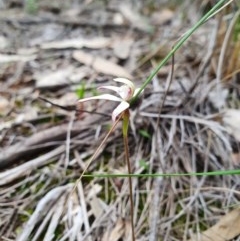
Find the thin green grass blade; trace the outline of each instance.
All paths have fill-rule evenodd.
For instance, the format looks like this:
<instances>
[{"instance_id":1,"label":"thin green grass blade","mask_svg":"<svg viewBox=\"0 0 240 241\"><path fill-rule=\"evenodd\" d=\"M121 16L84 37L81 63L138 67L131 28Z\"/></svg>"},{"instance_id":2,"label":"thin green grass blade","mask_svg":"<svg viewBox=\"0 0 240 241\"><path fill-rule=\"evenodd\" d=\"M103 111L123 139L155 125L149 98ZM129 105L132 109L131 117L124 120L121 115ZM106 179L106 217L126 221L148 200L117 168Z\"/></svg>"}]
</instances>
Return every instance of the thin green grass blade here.
<instances>
[{"instance_id":1,"label":"thin green grass blade","mask_svg":"<svg viewBox=\"0 0 240 241\"><path fill-rule=\"evenodd\" d=\"M200 172L194 173L196 172L190 173L176 173L162 174L158 173L150 174L130 174L132 175L126 174L115 174L101 173L103 174L98 173L88 174L84 174L83 177L87 177L104 178L110 178L129 177L129 176L137 178L148 178L167 177L172 177L191 176L216 176L235 175L239 175L240 173L240 169L235 169L237 170L225 170L209 172Z\"/></svg>"}]
</instances>

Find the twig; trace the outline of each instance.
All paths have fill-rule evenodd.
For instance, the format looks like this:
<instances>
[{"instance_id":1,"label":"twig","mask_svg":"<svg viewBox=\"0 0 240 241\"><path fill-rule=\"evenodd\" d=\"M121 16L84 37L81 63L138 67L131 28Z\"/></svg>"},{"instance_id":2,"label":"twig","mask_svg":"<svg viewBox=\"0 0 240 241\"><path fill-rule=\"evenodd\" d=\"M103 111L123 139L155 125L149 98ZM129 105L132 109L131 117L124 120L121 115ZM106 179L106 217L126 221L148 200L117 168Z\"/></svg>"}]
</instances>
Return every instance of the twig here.
<instances>
[{"instance_id":1,"label":"twig","mask_svg":"<svg viewBox=\"0 0 240 241\"><path fill-rule=\"evenodd\" d=\"M86 201L84 195L83 187L81 181L80 183L79 181L77 189L78 187L79 198L79 202L82 209L82 217L84 224L85 228L85 232L89 232L90 228L90 226L88 216L87 206ZM87 239L91 241L92 241L92 238Z\"/></svg>"},{"instance_id":2,"label":"twig","mask_svg":"<svg viewBox=\"0 0 240 241\"><path fill-rule=\"evenodd\" d=\"M64 141L67 133L69 129L69 123L65 123L60 125L49 128L32 135L25 140L4 149L0 153L0 168L6 168L20 161L24 157L26 158L32 155L36 155L36 152L45 148L44 145L49 142L52 141L60 140ZM74 122L71 131L71 136L74 136L85 131L88 131L88 127L94 124L98 123L102 116L94 115L90 115L92 116L88 116L83 120ZM107 107L105 111L107 112Z\"/></svg>"},{"instance_id":3,"label":"twig","mask_svg":"<svg viewBox=\"0 0 240 241\"><path fill-rule=\"evenodd\" d=\"M41 166L43 166L51 162L53 162L58 155L64 152L65 148L65 146L63 145L45 154L30 161L19 166L17 166L11 169L4 172L0 173L0 186L5 185L13 181L18 178L19 178L36 169Z\"/></svg>"},{"instance_id":4,"label":"twig","mask_svg":"<svg viewBox=\"0 0 240 241\"><path fill-rule=\"evenodd\" d=\"M82 110L81 108L81 110L77 108L77 105L74 105L64 106L54 103L49 100L42 97L37 97L41 100L52 105L64 110L69 111L74 111L81 112L85 113L94 114L110 117L110 115L102 112L92 111Z\"/></svg>"}]
</instances>

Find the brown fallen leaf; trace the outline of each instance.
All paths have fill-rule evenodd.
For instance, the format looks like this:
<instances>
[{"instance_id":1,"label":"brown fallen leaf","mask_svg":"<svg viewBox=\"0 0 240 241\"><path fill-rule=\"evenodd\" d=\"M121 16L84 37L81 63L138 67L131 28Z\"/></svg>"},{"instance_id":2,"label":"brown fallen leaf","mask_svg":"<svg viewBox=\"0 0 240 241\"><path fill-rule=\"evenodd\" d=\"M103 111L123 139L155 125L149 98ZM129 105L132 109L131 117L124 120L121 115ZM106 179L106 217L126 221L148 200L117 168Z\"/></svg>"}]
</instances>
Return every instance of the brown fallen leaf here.
<instances>
[{"instance_id":1,"label":"brown fallen leaf","mask_svg":"<svg viewBox=\"0 0 240 241\"><path fill-rule=\"evenodd\" d=\"M0 63L5 63L14 62L21 61L25 62L30 61L36 59L37 55L30 55L26 56L22 55L14 55L0 54Z\"/></svg>"},{"instance_id":2,"label":"brown fallen leaf","mask_svg":"<svg viewBox=\"0 0 240 241\"><path fill-rule=\"evenodd\" d=\"M102 191L103 187L101 185L97 184L93 184L92 186L91 184L91 188L88 193L87 198L86 198L89 203L91 207L91 210L96 219L100 218L103 214L105 209L106 211L109 208L107 204L101 199L96 196Z\"/></svg>"},{"instance_id":3,"label":"brown fallen leaf","mask_svg":"<svg viewBox=\"0 0 240 241\"><path fill-rule=\"evenodd\" d=\"M34 77L36 80L36 87L39 88L44 88L60 86L74 83L78 83L89 74L90 70L90 69L85 67L77 68L76 69L71 66L53 72L39 73L35 73Z\"/></svg>"},{"instance_id":4,"label":"brown fallen leaf","mask_svg":"<svg viewBox=\"0 0 240 241\"><path fill-rule=\"evenodd\" d=\"M30 55L37 54L39 50L38 48L32 47L30 48L19 48L16 53L19 55L29 56Z\"/></svg>"},{"instance_id":5,"label":"brown fallen leaf","mask_svg":"<svg viewBox=\"0 0 240 241\"><path fill-rule=\"evenodd\" d=\"M2 50L6 49L9 44L9 40L5 37L1 35L0 36L0 49Z\"/></svg>"},{"instance_id":6,"label":"brown fallen leaf","mask_svg":"<svg viewBox=\"0 0 240 241\"><path fill-rule=\"evenodd\" d=\"M97 198L96 196L92 198L89 202L89 203L91 207L92 212L96 219L99 219L104 213L104 207L102 206L106 206L106 208L108 208L106 204L105 205L101 204L104 202L99 198Z\"/></svg>"},{"instance_id":7,"label":"brown fallen leaf","mask_svg":"<svg viewBox=\"0 0 240 241\"><path fill-rule=\"evenodd\" d=\"M114 42L113 47L113 49L115 56L119 58L120 59L127 59L129 56L131 47L133 43L133 39L132 39L128 38L130 39L119 40Z\"/></svg>"},{"instance_id":8,"label":"brown fallen leaf","mask_svg":"<svg viewBox=\"0 0 240 241\"><path fill-rule=\"evenodd\" d=\"M120 13L115 13L113 16L112 22L116 25L123 25L124 23L124 18L122 14Z\"/></svg>"},{"instance_id":9,"label":"brown fallen leaf","mask_svg":"<svg viewBox=\"0 0 240 241\"><path fill-rule=\"evenodd\" d=\"M22 124L20 123L26 122L33 119L37 118L38 114L38 110L37 109L32 107L28 107L26 106L22 112L22 113L17 115L15 119L8 121L0 121L0 131L4 130L2 129L7 129L12 127L13 126L17 124ZM1 112L1 108L0 110L0 115L4 115L4 112ZM11 106L9 102L8 111L9 111ZM1 98L0 100L1 102Z\"/></svg>"},{"instance_id":10,"label":"brown fallen leaf","mask_svg":"<svg viewBox=\"0 0 240 241\"><path fill-rule=\"evenodd\" d=\"M11 108L11 103L9 102L7 98L0 96L0 116L4 116L7 112L8 113Z\"/></svg>"},{"instance_id":11,"label":"brown fallen leaf","mask_svg":"<svg viewBox=\"0 0 240 241\"><path fill-rule=\"evenodd\" d=\"M236 109L226 109L222 117L222 120L223 124L228 132L230 134L238 141L240 141L240 110Z\"/></svg>"},{"instance_id":12,"label":"brown fallen leaf","mask_svg":"<svg viewBox=\"0 0 240 241\"><path fill-rule=\"evenodd\" d=\"M175 12L169 9L163 9L163 10L156 12L153 13L151 17L151 23L155 25L160 25L164 24L173 19Z\"/></svg>"},{"instance_id":13,"label":"brown fallen leaf","mask_svg":"<svg viewBox=\"0 0 240 241\"><path fill-rule=\"evenodd\" d=\"M131 230L130 222L123 219L119 218L116 223L115 227L110 231L105 232L103 236L102 241L117 241L121 239L124 240L130 240Z\"/></svg>"},{"instance_id":14,"label":"brown fallen leaf","mask_svg":"<svg viewBox=\"0 0 240 241\"><path fill-rule=\"evenodd\" d=\"M72 92L67 92L69 93L66 93L59 98L52 98L49 100L53 103L56 103L61 106L68 106L75 105L78 99L78 97L76 93Z\"/></svg>"},{"instance_id":15,"label":"brown fallen leaf","mask_svg":"<svg viewBox=\"0 0 240 241\"><path fill-rule=\"evenodd\" d=\"M216 109L217 108L221 108L225 106L226 104L227 98L229 94L229 90L227 89L225 89L221 87L221 88L216 89L218 88L216 88L214 89L209 92L208 97L210 101Z\"/></svg>"},{"instance_id":16,"label":"brown fallen leaf","mask_svg":"<svg viewBox=\"0 0 240 241\"><path fill-rule=\"evenodd\" d=\"M237 153L233 153L231 154L231 158L233 165L238 166L240 166L240 153L239 152Z\"/></svg>"},{"instance_id":17,"label":"brown fallen leaf","mask_svg":"<svg viewBox=\"0 0 240 241\"><path fill-rule=\"evenodd\" d=\"M36 80L36 87L38 88L42 88L60 86L66 84L67 84L70 82L68 78L73 72L73 68L71 67L63 69L53 72L45 73L35 73L34 77Z\"/></svg>"},{"instance_id":18,"label":"brown fallen leaf","mask_svg":"<svg viewBox=\"0 0 240 241\"><path fill-rule=\"evenodd\" d=\"M78 61L86 65L90 66L96 71L100 73L112 75L116 77L123 77L127 78L132 79L132 76L122 67L105 59L100 57L96 57L83 51L78 50L73 52L73 58Z\"/></svg>"},{"instance_id":19,"label":"brown fallen leaf","mask_svg":"<svg viewBox=\"0 0 240 241\"><path fill-rule=\"evenodd\" d=\"M132 26L142 31L148 32L152 32L153 29L151 25L150 25L148 20L142 15L141 15L132 8L130 4L122 3L123 4L119 5L119 10L122 15L132 24Z\"/></svg>"},{"instance_id":20,"label":"brown fallen leaf","mask_svg":"<svg viewBox=\"0 0 240 241\"><path fill-rule=\"evenodd\" d=\"M66 40L50 42L41 44L40 47L42 49L59 49L74 48L79 49L85 47L85 48L96 49L104 48L109 46L111 42L111 38L97 37L96 38L90 39L77 38L73 39L66 39Z\"/></svg>"},{"instance_id":21,"label":"brown fallen leaf","mask_svg":"<svg viewBox=\"0 0 240 241\"><path fill-rule=\"evenodd\" d=\"M240 234L240 208L239 208L232 211L221 218L215 225L203 232L199 235L194 235L196 236L192 238L187 241L227 241L232 239L238 235Z\"/></svg>"}]
</instances>

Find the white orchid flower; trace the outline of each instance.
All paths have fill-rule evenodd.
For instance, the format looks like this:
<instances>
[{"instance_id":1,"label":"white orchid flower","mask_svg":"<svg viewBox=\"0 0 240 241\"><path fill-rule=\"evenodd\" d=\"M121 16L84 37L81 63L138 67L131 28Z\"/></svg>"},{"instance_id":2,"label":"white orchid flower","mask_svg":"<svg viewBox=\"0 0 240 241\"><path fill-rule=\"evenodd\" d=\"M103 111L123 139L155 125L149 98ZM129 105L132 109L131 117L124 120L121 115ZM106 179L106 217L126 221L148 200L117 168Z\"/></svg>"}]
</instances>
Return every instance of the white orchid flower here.
<instances>
[{"instance_id":1,"label":"white orchid flower","mask_svg":"<svg viewBox=\"0 0 240 241\"><path fill-rule=\"evenodd\" d=\"M112 120L115 121L118 116L130 107L129 103L133 97L135 97L138 92L139 92L140 88L135 88L134 84L129 80L125 78L115 78L114 81L119 82L125 84L119 87L115 86L103 86L98 88L101 89L108 89L113 91L117 93L120 97L110 94L104 94L97 96L81 99L80 98L79 102L84 102L90 100L101 99L115 101L120 103L114 110L112 113Z\"/></svg>"}]
</instances>

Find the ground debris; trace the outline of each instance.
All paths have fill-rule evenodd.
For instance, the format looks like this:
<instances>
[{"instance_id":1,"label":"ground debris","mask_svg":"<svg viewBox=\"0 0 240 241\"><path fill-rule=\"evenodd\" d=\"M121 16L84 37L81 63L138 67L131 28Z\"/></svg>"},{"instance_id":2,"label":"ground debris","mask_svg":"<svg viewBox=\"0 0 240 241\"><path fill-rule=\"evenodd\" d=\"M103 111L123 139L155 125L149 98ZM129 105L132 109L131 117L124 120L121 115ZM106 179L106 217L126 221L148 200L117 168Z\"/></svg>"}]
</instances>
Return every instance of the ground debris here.
<instances>
[{"instance_id":1,"label":"ground debris","mask_svg":"<svg viewBox=\"0 0 240 241\"><path fill-rule=\"evenodd\" d=\"M73 188L76 181L88 165L88 161L104 138L112 123L110 114L116 105L103 100L81 103L77 99L98 95L100 86L111 86L115 77L130 78L138 88L143 83L152 71L190 27L196 22L214 1L185 1L181 4L176 1L130 1L119 4L118 0L104 1L47 0L37 1L0 1L0 206L0 240L59 240L101 240L108 241L130 240L130 221L128 178L85 177ZM130 111L131 126L129 134L129 148L132 168L135 174L162 173L186 173L230 170L238 168L240 164L239 110L240 106L239 75L239 34L237 26L239 15L234 5L218 13L217 17L210 19L196 31L175 55L173 76L170 60L159 72ZM216 176L183 176L148 178L133 178L136 241L165 240L169 241L184 240L239 240L239 210L231 208L240 201L239 185L240 175ZM121 125L117 125L115 130L101 148L97 156L85 173L101 173L127 174L127 169L124 159Z\"/></svg>"}]
</instances>

